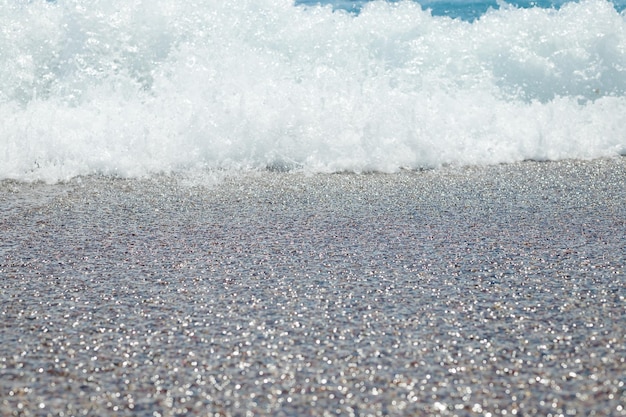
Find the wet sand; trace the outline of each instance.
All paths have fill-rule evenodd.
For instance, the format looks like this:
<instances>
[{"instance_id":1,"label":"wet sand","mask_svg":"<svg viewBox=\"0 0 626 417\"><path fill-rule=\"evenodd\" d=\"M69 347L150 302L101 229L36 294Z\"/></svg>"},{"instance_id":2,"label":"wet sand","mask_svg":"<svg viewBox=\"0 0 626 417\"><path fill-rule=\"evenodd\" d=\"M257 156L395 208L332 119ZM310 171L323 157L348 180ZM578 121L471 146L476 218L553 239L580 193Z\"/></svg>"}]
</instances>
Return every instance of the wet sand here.
<instances>
[{"instance_id":1,"label":"wet sand","mask_svg":"<svg viewBox=\"0 0 626 417\"><path fill-rule=\"evenodd\" d=\"M101 415L144 416L199 415L481 415L626 416L626 158L593 161L533 162L478 168L454 168L394 174L341 174L308 176L295 173L268 172L224 178L212 185L194 185L194 179L169 177L141 180L88 177L57 185L0 182L0 415Z\"/></svg>"}]
</instances>

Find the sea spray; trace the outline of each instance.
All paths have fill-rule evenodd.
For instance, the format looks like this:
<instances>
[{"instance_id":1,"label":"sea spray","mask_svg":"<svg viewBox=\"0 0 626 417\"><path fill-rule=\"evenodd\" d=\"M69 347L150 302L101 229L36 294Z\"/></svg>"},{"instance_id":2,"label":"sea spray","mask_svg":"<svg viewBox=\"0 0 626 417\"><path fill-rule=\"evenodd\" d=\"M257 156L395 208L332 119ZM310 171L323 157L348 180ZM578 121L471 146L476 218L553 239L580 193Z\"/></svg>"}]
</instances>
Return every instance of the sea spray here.
<instances>
[{"instance_id":1,"label":"sea spray","mask_svg":"<svg viewBox=\"0 0 626 417\"><path fill-rule=\"evenodd\" d=\"M227 1L218 3L157 1L58 2L1 2L0 7L0 179L57 181L94 173L132 177L193 170L299 169L310 172L379 171L435 167L447 164L487 164L532 159L591 158L626 154L626 18L605 0L587 0L553 9L504 7L489 11L474 22L433 15L416 3L367 2L357 14L322 6L297 6L286 0Z\"/></svg>"}]
</instances>

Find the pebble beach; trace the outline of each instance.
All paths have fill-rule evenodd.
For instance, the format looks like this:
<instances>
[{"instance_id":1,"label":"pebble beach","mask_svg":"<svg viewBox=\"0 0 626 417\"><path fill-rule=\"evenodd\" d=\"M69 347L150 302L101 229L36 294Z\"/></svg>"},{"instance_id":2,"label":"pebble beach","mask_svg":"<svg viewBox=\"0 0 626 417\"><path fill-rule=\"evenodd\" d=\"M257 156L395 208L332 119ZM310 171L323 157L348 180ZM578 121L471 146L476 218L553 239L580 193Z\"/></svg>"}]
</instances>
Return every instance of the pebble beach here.
<instances>
[{"instance_id":1,"label":"pebble beach","mask_svg":"<svg viewBox=\"0 0 626 417\"><path fill-rule=\"evenodd\" d=\"M88 176L55 185L0 181L0 416L307 416L504 416L626 416L626 157L586 161L526 162L480 167L454 167L389 174L314 174L269 171L226 175L208 181L181 175L134 179Z\"/></svg>"}]
</instances>

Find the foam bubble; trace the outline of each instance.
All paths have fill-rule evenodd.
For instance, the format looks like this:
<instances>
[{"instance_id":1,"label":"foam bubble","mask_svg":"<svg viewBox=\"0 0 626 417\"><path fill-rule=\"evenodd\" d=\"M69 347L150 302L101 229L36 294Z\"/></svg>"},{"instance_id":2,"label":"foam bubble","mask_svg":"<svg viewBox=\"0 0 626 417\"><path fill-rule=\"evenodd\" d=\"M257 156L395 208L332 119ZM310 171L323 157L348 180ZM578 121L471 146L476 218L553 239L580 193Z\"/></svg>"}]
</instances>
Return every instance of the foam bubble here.
<instances>
[{"instance_id":1,"label":"foam bubble","mask_svg":"<svg viewBox=\"0 0 626 417\"><path fill-rule=\"evenodd\" d=\"M366 4L358 15L325 7L297 7L287 0L226 1L208 5L203 2L137 1L84 2L59 0L4 3L0 8L0 46L4 57L0 74L0 178L57 181L94 173L132 177L193 170L301 169L309 172L370 171L394 172L402 168L436 167L446 164L487 164L532 159L591 158L626 154L626 20L608 1L593 0L564 4L559 10L507 7L491 11L472 23L434 15L412 2Z\"/></svg>"}]
</instances>

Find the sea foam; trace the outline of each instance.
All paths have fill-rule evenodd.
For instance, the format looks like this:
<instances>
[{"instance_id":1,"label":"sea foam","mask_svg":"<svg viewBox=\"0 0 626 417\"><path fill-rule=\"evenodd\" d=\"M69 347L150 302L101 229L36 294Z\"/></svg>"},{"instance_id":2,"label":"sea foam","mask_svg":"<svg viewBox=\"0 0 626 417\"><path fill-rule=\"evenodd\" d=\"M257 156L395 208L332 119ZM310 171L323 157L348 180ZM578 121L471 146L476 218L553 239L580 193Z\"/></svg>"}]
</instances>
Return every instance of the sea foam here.
<instances>
[{"instance_id":1,"label":"sea foam","mask_svg":"<svg viewBox=\"0 0 626 417\"><path fill-rule=\"evenodd\" d=\"M500 7L471 22L434 15L413 2L386 3L378 1L365 4L358 14L321 6L297 6L290 0L244 0L215 2L158 0L63 1L3 1L0 7L0 179L60 181L80 175L98 174L138 177L193 170L300 169L308 172L367 171L393 172L402 169L430 168L450 164L488 164L533 159L595 158L626 154L626 16L605 0L585 0L555 9Z\"/></svg>"}]
</instances>

